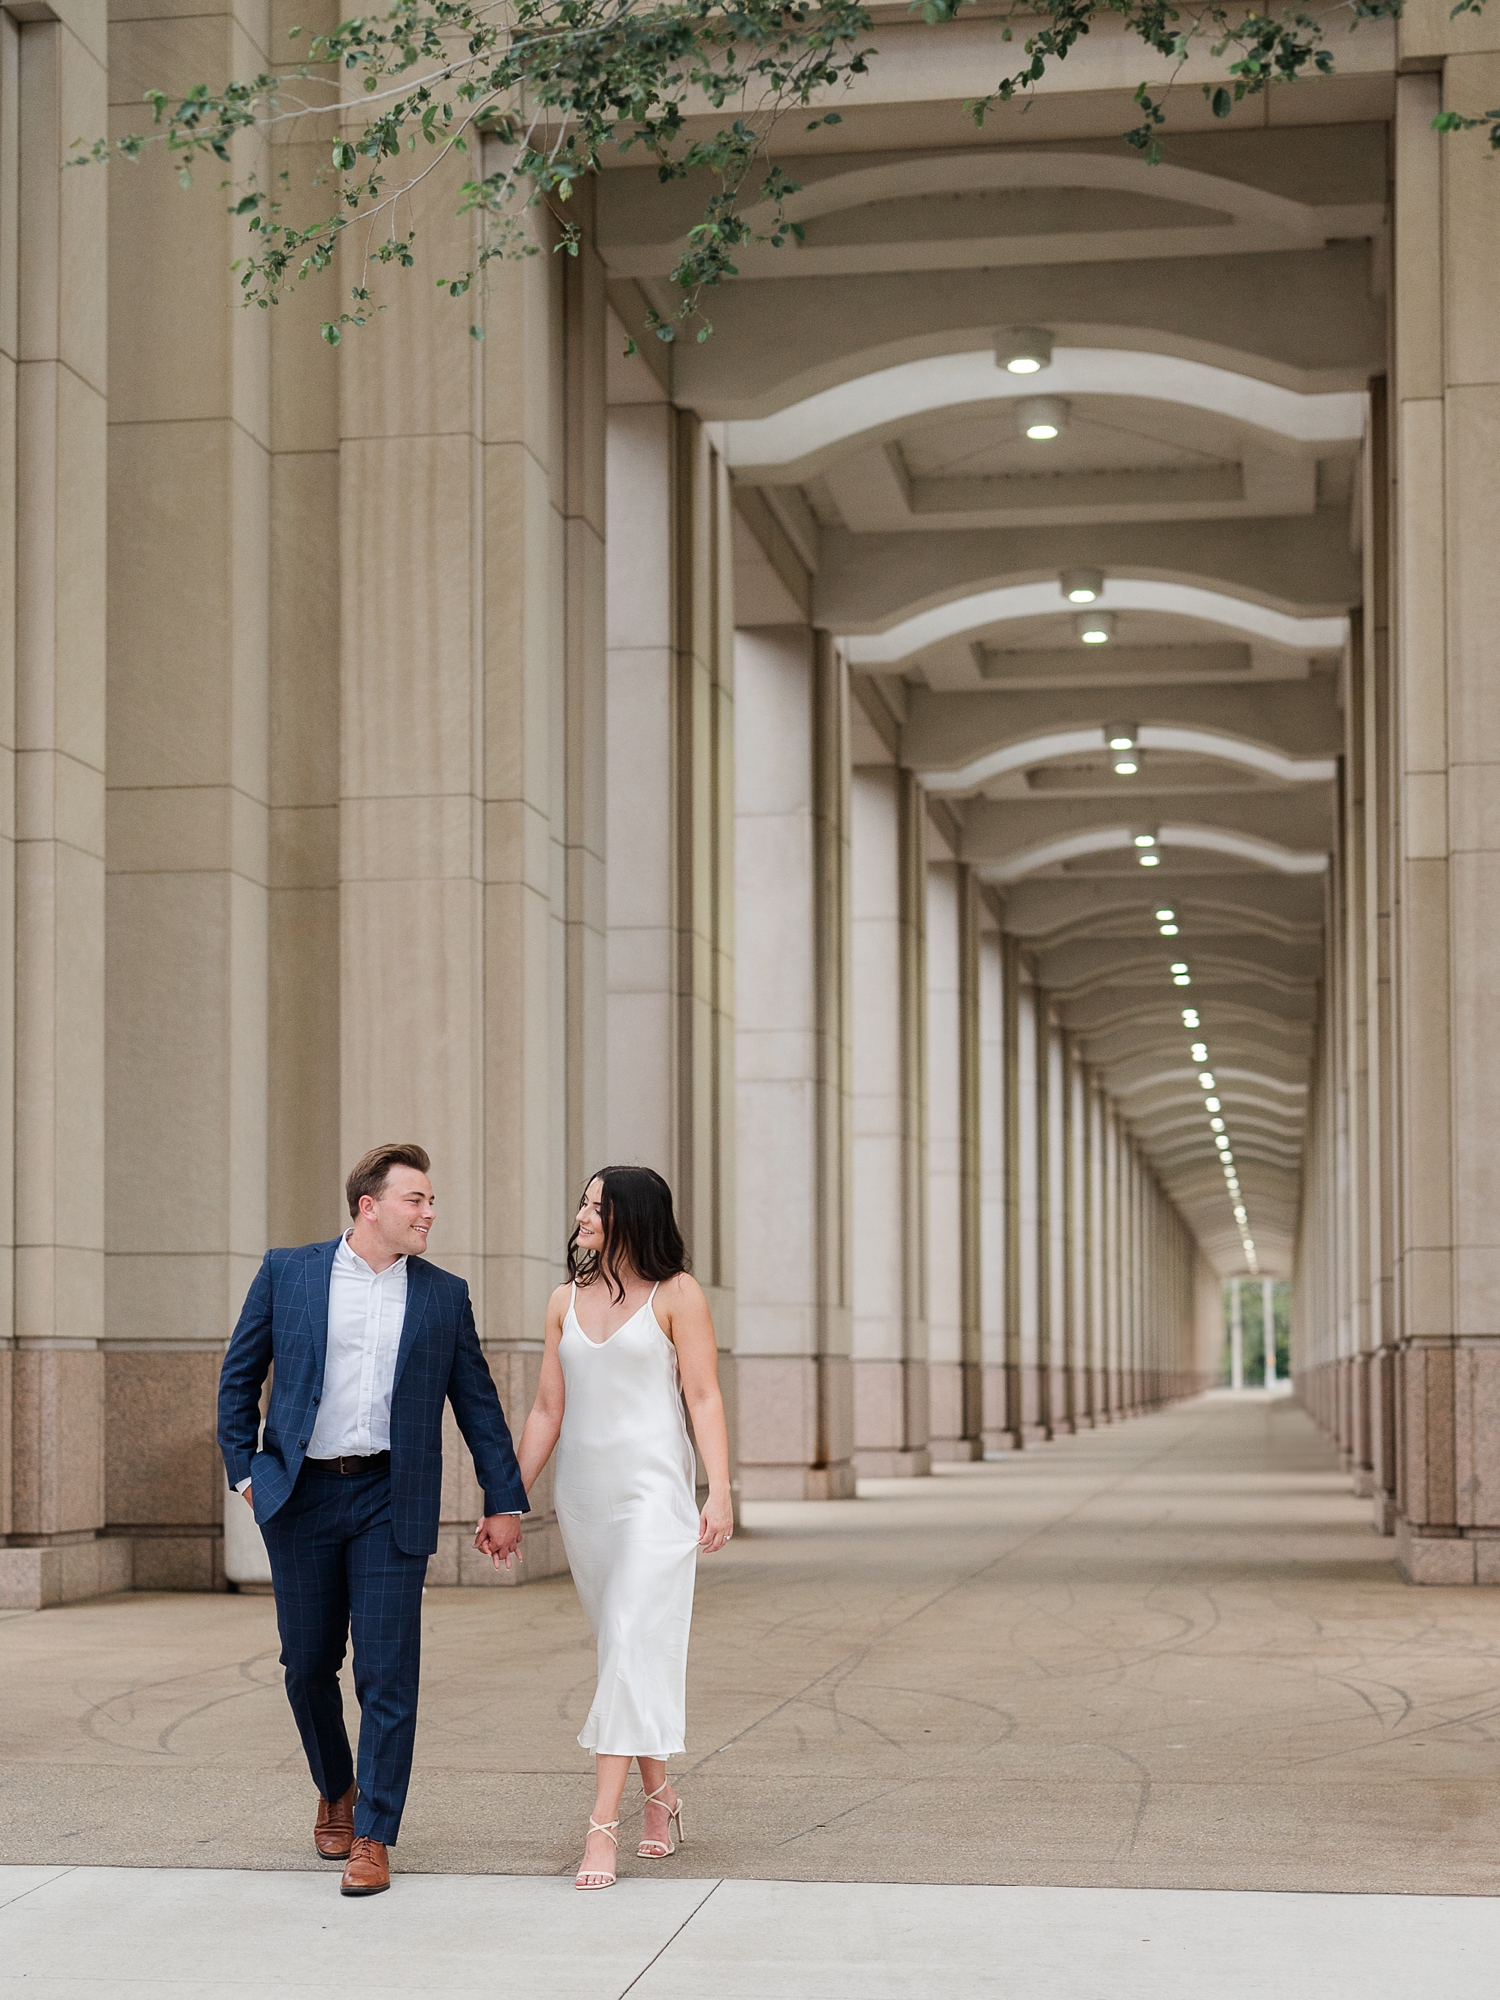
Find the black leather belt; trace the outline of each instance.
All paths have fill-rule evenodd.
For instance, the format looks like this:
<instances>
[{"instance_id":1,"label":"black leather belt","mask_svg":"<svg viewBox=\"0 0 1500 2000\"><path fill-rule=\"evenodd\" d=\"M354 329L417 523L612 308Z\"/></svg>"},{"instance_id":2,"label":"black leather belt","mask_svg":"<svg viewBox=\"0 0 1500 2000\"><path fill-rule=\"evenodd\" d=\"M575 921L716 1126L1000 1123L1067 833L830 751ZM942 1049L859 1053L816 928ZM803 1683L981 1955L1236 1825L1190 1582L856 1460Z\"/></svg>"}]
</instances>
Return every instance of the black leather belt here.
<instances>
[{"instance_id":1,"label":"black leather belt","mask_svg":"<svg viewBox=\"0 0 1500 2000\"><path fill-rule=\"evenodd\" d=\"M326 1459L309 1457L304 1460L304 1465L320 1472L348 1477L381 1472L388 1469L390 1461L389 1450L367 1456L345 1455Z\"/></svg>"}]
</instances>

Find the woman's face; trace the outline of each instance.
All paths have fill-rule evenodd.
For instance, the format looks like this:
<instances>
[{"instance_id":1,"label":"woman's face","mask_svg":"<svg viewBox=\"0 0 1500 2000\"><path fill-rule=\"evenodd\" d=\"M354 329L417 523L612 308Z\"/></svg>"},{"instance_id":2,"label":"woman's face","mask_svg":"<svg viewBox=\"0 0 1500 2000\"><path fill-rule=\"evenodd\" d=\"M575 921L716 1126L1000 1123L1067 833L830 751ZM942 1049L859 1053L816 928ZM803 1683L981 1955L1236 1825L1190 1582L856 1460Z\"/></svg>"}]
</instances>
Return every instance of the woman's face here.
<instances>
[{"instance_id":1,"label":"woman's face","mask_svg":"<svg viewBox=\"0 0 1500 2000\"><path fill-rule=\"evenodd\" d=\"M576 1217L579 1249L600 1254L604 1247L605 1235L601 1217L602 1179L596 1176L588 1185Z\"/></svg>"}]
</instances>

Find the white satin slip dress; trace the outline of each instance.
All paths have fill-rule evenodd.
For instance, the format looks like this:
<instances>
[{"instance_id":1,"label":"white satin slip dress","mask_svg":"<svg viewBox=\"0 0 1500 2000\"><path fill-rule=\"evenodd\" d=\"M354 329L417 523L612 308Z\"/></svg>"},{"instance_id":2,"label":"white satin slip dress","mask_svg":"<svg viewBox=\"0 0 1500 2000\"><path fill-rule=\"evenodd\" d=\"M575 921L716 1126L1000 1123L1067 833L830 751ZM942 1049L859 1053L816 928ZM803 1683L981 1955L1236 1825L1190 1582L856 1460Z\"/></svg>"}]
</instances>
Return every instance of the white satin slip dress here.
<instances>
[{"instance_id":1,"label":"white satin slip dress","mask_svg":"<svg viewBox=\"0 0 1500 2000\"><path fill-rule=\"evenodd\" d=\"M565 1406L556 1458L555 1507L573 1578L598 1643L598 1681L593 1704L577 1741L595 1754L664 1758L685 1749L685 1681L699 1530L693 1451L688 1434L675 1348L653 1315L655 1291L639 1311L604 1342L592 1342L578 1324L573 1287L558 1350L565 1381Z\"/></svg>"}]
</instances>

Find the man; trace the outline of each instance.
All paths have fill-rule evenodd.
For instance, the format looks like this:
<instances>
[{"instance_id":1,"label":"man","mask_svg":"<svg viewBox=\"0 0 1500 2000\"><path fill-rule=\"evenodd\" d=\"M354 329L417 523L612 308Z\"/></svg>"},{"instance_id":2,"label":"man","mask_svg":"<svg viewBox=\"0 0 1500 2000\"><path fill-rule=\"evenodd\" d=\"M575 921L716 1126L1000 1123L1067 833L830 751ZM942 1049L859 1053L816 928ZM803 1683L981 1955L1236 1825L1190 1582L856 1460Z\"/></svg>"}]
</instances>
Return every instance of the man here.
<instances>
[{"instance_id":1,"label":"man","mask_svg":"<svg viewBox=\"0 0 1500 2000\"><path fill-rule=\"evenodd\" d=\"M388 1848L397 1838L410 1775L417 1709L422 1591L428 1557L436 1549L441 1485L443 1403L451 1402L485 1495L475 1546L509 1569L528 1506L504 1415L477 1337L467 1285L423 1260L435 1206L427 1152L413 1144L384 1144L364 1155L347 1178L351 1229L331 1242L268 1252L248 1294L220 1373L218 1435L229 1481L252 1506L269 1552L288 1697L320 1797L313 1838L322 1858L347 1860L341 1893L366 1896L389 1888ZM357 1791L337 1676L352 1632L355 1687L361 1710ZM261 1387L274 1363L269 1411L258 1450Z\"/></svg>"}]
</instances>

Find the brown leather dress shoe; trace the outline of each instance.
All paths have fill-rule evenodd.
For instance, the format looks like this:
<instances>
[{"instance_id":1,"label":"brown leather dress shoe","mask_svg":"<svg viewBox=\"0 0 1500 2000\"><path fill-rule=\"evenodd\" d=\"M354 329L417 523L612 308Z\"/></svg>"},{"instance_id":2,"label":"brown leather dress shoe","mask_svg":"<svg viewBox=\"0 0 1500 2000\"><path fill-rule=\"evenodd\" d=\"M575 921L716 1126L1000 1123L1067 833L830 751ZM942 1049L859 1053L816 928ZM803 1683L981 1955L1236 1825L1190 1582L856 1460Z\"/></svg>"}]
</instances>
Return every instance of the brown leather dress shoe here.
<instances>
[{"instance_id":1,"label":"brown leather dress shoe","mask_svg":"<svg viewBox=\"0 0 1500 2000\"><path fill-rule=\"evenodd\" d=\"M387 1850L385 1844L367 1837L357 1836L353 1838L350 1855L341 1882L341 1894L357 1896L376 1894L389 1888L390 1880Z\"/></svg>"},{"instance_id":2,"label":"brown leather dress shoe","mask_svg":"<svg viewBox=\"0 0 1500 2000\"><path fill-rule=\"evenodd\" d=\"M341 1861L349 1858L353 1836L353 1818L356 1787L352 1783L346 1794L334 1802L320 1797L314 1832L315 1849L321 1858Z\"/></svg>"}]
</instances>

